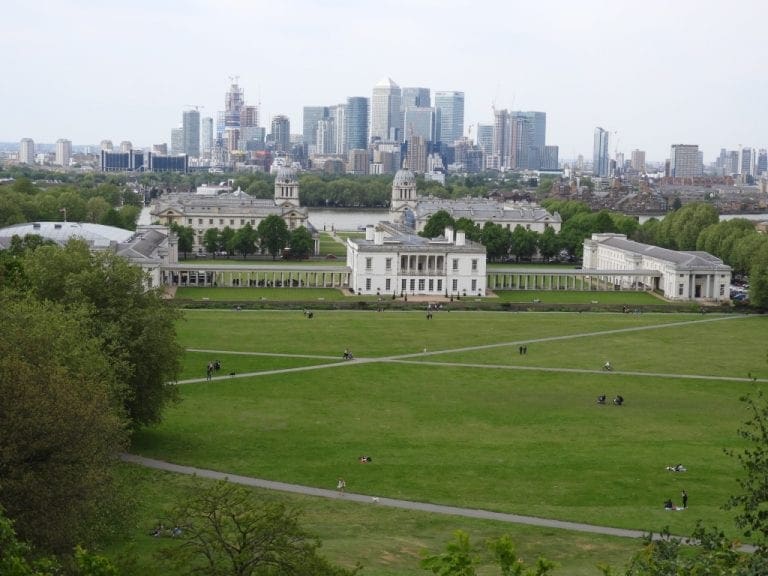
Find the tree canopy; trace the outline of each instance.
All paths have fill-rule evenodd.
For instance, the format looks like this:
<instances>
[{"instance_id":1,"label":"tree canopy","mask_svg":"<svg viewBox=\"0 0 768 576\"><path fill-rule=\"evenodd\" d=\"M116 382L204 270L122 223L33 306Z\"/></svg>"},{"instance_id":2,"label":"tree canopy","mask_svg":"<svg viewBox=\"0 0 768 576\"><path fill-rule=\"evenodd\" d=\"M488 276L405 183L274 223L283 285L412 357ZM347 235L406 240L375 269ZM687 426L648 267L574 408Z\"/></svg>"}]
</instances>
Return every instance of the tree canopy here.
<instances>
[{"instance_id":1,"label":"tree canopy","mask_svg":"<svg viewBox=\"0 0 768 576\"><path fill-rule=\"evenodd\" d=\"M262 250L266 250L274 260L279 255L286 246L290 238L290 234L284 220L280 216L272 214L268 216L259 223L257 228L260 245Z\"/></svg>"}]
</instances>

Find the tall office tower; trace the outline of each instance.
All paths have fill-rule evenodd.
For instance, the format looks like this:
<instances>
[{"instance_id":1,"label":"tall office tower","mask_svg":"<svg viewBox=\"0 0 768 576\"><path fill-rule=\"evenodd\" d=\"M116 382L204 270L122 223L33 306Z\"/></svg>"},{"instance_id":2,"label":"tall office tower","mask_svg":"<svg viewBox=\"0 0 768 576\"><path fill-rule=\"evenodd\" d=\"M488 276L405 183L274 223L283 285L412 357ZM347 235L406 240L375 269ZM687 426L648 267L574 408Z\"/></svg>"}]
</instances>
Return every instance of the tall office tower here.
<instances>
[{"instance_id":1,"label":"tall office tower","mask_svg":"<svg viewBox=\"0 0 768 576\"><path fill-rule=\"evenodd\" d=\"M754 177L756 174L756 158L755 149L748 147L740 147L739 154L739 167L738 174L745 176L750 176Z\"/></svg>"},{"instance_id":2,"label":"tall office tower","mask_svg":"<svg viewBox=\"0 0 768 576\"><path fill-rule=\"evenodd\" d=\"M506 109L498 110L494 109L493 139L492 146L492 155L493 157L492 166L488 166L488 162L485 164L489 167L494 167L497 169L508 168L510 164L509 127L509 114Z\"/></svg>"},{"instance_id":3,"label":"tall office tower","mask_svg":"<svg viewBox=\"0 0 768 576\"><path fill-rule=\"evenodd\" d=\"M757 164L756 175L760 176L768 172L768 151L765 149L759 149L757 157Z\"/></svg>"},{"instance_id":4,"label":"tall office tower","mask_svg":"<svg viewBox=\"0 0 768 576\"><path fill-rule=\"evenodd\" d=\"M427 142L422 136L413 136L408 140L406 160L408 169L414 172L423 173L427 171L427 161L428 151Z\"/></svg>"},{"instance_id":5,"label":"tall office tower","mask_svg":"<svg viewBox=\"0 0 768 576\"><path fill-rule=\"evenodd\" d=\"M739 157L740 159L739 151L729 151L727 155L727 160L726 164L725 173L729 175L737 175L739 172Z\"/></svg>"},{"instance_id":6,"label":"tall office tower","mask_svg":"<svg viewBox=\"0 0 768 576\"><path fill-rule=\"evenodd\" d=\"M113 151L113 144L111 140L105 139L101 141L100 145L100 149L105 151L109 151L109 152Z\"/></svg>"},{"instance_id":7,"label":"tall office tower","mask_svg":"<svg viewBox=\"0 0 768 576\"><path fill-rule=\"evenodd\" d=\"M336 128L334 120L329 118L317 121L314 150L316 154L321 155L332 154L336 154Z\"/></svg>"},{"instance_id":8,"label":"tall office tower","mask_svg":"<svg viewBox=\"0 0 768 576\"><path fill-rule=\"evenodd\" d=\"M607 177L609 174L609 133L601 127L596 127L594 132L593 153L593 175L600 177Z\"/></svg>"},{"instance_id":9,"label":"tall office tower","mask_svg":"<svg viewBox=\"0 0 768 576\"><path fill-rule=\"evenodd\" d=\"M546 113L537 111L525 111L523 112L516 112L513 114L516 114L527 118L529 134L528 136L529 146L540 148L544 147L546 143Z\"/></svg>"},{"instance_id":10,"label":"tall office tower","mask_svg":"<svg viewBox=\"0 0 768 576\"><path fill-rule=\"evenodd\" d=\"M402 120L400 112L401 104L401 89L391 78L384 78L374 86L371 104L371 139L378 139L386 141L402 141Z\"/></svg>"},{"instance_id":11,"label":"tall office tower","mask_svg":"<svg viewBox=\"0 0 768 576\"><path fill-rule=\"evenodd\" d=\"M231 84L229 89L225 94L224 110L217 113L216 140L221 139L222 144L226 152L236 151L240 144L240 126L242 110L244 105L244 96L243 91L235 81Z\"/></svg>"},{"instance_id":12,"label":"tall office tower","mask_svg":"<svg viewBox=\"0 0 768 576\"><path fill-rule=\"evenodd\" d=\"M401 108L403 112L409 107L427 108L431 106L430 88L414 87L402 87Z\"/></svg>"},{"instance_id":13,"label":"tall office tower","mask_svg":"<svg viewBox=\"0 0 768 576\"><path fill-rule=\"evenodd\" d=\"M119 149L121 153L127 153L129 152L133 149L132 142L130 141L125 140L120 142Z\"/></svg>"},{"instance_id":14,"label":"tall office tower","mask_svg":"<svg viewBox=\"0 0 768 576\"><path fill-rule=\"evenodd\" d=\"M329 113L328 107L324 106L305 106L303 109L303 134L304 142L308 147L310 153L312 153L317 142L318 121L327 120Z\"/></svg>"},{"instance_id":15,"label":"tall office tower","mask_svg":"<svg viewBox=\"0 0 768 576\"><path fill-rule=\"evenodd\" d=\"M449 145L463 137L464 129L464 92L454 91L436 91L434 100L436 109L439 113L440 119L440 132L439 141Z\"/></svg>"},{"instance_id":16,"label":"tall office tower","mask_svg":"<svg viewBox=\"0 0 768 576\"><path fill-rule=\"evenodd\" d=\"M494 124L489 124L479 123L476 127L476 144L484 156L490 156L493 152L493 144Z\"/></svg>"},{"instance_id":17,"label":"tall office tower","mask_svg":"<svg viewBox=\"0 0 768 576\"><path fill-rule=\"evenodd\" d=\"M284 115L277 115L273 117L271 124L271 132L270 137L274 144L274 149L276 152L287 153L290 151L290 121L288 117Z\"/></svg>"},{"instance_id":18,"label":"tall office tower","mask_svg":"<svg viewBox=\"0 0 768 576\"><path fill-rule=\"evenodd\" d=\"M164 156L168 156L168 146L166 142L161 144L156 144L152 146L152 154Z\"/></svg>"},{"instance_id":19,"label":"tall office tower","mask_svg":"<svg viewBox=\"0 0 768 576\"><path fill-rule=\"evenodd\" d=\"M171 130L171 155L179 155L184 153L184 131L183 127L178 127Z\"/></svg>"},{"instance_id":20,"label":"tall office tower","mask_svg":"<svg viewBox=\"0 0 768 576\"><path fill-rule=\"evenodd\" d=\"M258 107L253 105L244 105L241 107L240 118L240 127L255 127L259 126Z\"/></svg>"},{"instance_id":21,"label":"tall office tower","mask_svg":"<svg viewBox=\"0 0 768 576\"><path fill-rule=\"evenodd\" d=\"M200 113L196 110L183 111L182 123L183 135L183 152L191 157L198 158L200 155Z\"/></svg>"},{"instance_id":22,"label":"tall office tower","mask_svg":"<svg viewBox=\"0 0 768 576\"><path fill-rule=\"evenodd\" d=\"M670 176L676 178L689 178L701 176L703 172L698 145L691 145L677 144L671 146L670 161Z\"/></svg>"},{"instance_id":23,"label":"tall office tower","mask_svg":"<svg viewBox=\"0 0 768 576\"><path fill-rule=\"evenodd\" d=\"M242 105L240 115L240 123L238 137L238 149L243 150L247 150L253 147L253 142L260 139L261 130L258 125L258 107L251 105Z\"/></svg>"},{"instance_id":24,"label":"tall office tower","mask_svg":"<svg viewBox=\"0 0 768 576\"><path fill-rule=\"evenodd\" d=\"M66 167L69 166L72 153L72 144L70 140L64 139L57 139L55 146L55 164Z\"/></svg>"},{"instance_id":25,"label":"tall office tower","mask_svg":"<svg viewBox=\"0 0 768 576\"><path fill-rule=\"evenodd\" d=\"M345 111L346 141L346 150L359 149L367 149L369 138L368 124L369 108L369 102L368 98L362 97L348 97Z\"/></svg>"},{"instance_id":26,"label":"tall office tower","mask_svg":"<svg viewBox=\"0 0 768 576\"><path fill-rule=\"evenodd\" d=\"M210 158L211 156L214 144L214 126L212 117L203 117L201 124L201 156L205 158Z\"/></svg>"},{"instance_id":27,"label":"tall office tower","mask_svg":"<svg viewBox=\"0 0 768 576\"><path fill-rule=\"evenodd\" d=\"M529 152L531 132L530 123L530 119L527 115L516 112L511 112L509 118L509 146L510 152L508 168L520 170L529 168Z\"/></svg>"},{"instance_id":28,"label":"tall office tower","mask_svg":"<svg viewBox=\"0 0 768 576\"><path fill-rule=\"evenodd\" d=\"M29 138L24 138L20 141L19 154L19 162L25 164L31 165L35 163L35 144L33 139Z\"/></svg>"},{"instance_id":29,"label":"tall office tower","mask_svg":"<svg viewBox=\"0 0 768 576\"><path fill-rule=\"evenodd\" d=\"M409 142L412 136L420 137L429 142L436 142L436 124L435 109L430 107L412 107L410 106L405 109L404 116L404 140Z\"/></svg>"},{"instance_id":30,"label":"tall office tower","mask_svg":"<svg viewBox=\"0 0 768 576\"><path fill-rule=\"evenodd\" d=\"M559 170L559 146L544 145L543 150L543 154L541 160L541 170Z\"/></svg>"},{"instance_id":31,"label":"tall office tower","mask_svg":"<svg viewBox=\"0 0 768 576\"><path fill-rule=\"evenodd\" d=\"M645 164L645 152L637 149L631 152L631 169L639 173L644 173L646 169Z\"/></svg>"},{"instance_id":32,"label":"tall office tower","mask_svg":"<svg viewBox=\"0 0 768 576\"><path fill-rule=\"evenodd\" d=\"M346 154L347 150L346 133L346 114L347 106L344 104L338 104L328 108L328 119L332 121L334 125L333 141L331 145L331 153L341 155Z\"/></svg>"}]
</instances>

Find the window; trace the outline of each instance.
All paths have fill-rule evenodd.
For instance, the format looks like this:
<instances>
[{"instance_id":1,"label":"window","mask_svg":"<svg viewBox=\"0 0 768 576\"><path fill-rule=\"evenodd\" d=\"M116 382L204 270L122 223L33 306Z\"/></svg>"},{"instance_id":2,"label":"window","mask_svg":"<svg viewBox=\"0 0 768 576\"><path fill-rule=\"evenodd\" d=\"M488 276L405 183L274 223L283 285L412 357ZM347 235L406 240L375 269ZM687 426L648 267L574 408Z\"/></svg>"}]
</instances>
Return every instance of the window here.
<instances>
[{"instance_id":1,"label":"window","mask_svg":"<svg viewBox=\"0 0 768 576\"><path fill-rule=\"evenodd\" d=\"M478 260L476 259L472 259L472 268L471 266L472 271L477 271Z\"/></svg>"},{"instance_id":2,"label":"window","mask_svg":"<svg viewBox=\"0 0 768 576\"><path fill-rule=\"evenodd\" d=\"M386 258L385 263L385 267L387 271L391 271L392 265L392 258Z\"/></svg>"},{"instance_id":3,"label":"window","mask_svg":"<svg viewBox=\"0 0 768 576\"><path fill-rule=\"evenodd\" d=\"M457 259L453 259L452 262L452 269L454 270L458 270L459 268L459 260Z\"/></svg>"},{"instance_id":4,"label":"window","mask_svg":"<svg viewBox=\"0 0 768 576\"><path fill-rule=\"evenodd\" d=\"M725 290L725 286L724 284L720 284L720 287L719 292L720 296L724 296Z\"/></svg>"},{"instance_id":5,"label":"window","mask_svg":"<svg viewBox=\"0 0 768 576\"><path fill-rule=\"evenodd\" d=\"M366 260L366 270L371 270L372 268L372 259L371 257L367 257Z\"/></svg>"},{"instance_id":6,"label":"window","mask_svg":"<svg viewBox=\"0 0 768 576\"><path fill-rule=\"evenodd\" d=\"M437 282L437 291L440 292L442 291L442 279L438 279Z\"/></svg>"},{"instance_id":7,"label":"window","mask_svg":"<svg viewBox=\"0 0 768 576\"><path fill-rule=\"evenodd\" d=\"M412 292L415 291L415 279L411 279L410 282L410 289Z\"/></svg>"},{"instance_id":8,"label":"window","mask_svg":"<svg viewBox=\"0 0 768 576\"><path fill-rule=\"evenodd\" d=\"M366 291L370 291L371 289L371 282L372 284L371 278L366 278Z\"/></svg>"},{"instance_id":9,"label":"window","mask_svg":"<svg viewBox=\"0 0 768 576\"><path fill-rule=\"evenodd\" d=\"M240 222L241 225L244 225L245 223L245 219L241 219Z\"/></svg>"},{"instance_id":10,"label":"window","mask_svg":"<svg viewBox=\"0 0 768 576\"><path fill-rule=\"evenodd\" d=\"M203 224L203 220L204 219L200 218L198 220L198 225L202 225Z\"/></svg>"},{"instance_id":11,"label":"window","mask_svg":"<svg viewBox=\"0 0 768 576\"><path fill-rule=\"evenodd\" d=\"M255 225L255 219L251 218L253 219L250 219L250 223L252 226Z\"/></svg>"},{"instance_id":12,"label":"window","mask_svg":"<svg viewBox=\"0 0 768 576\"><path fill-rule=\"evenodd\" d=\"M452 291L455 292L456 292L458 288L457 283L458 282L457 279L453 279L452 282Z\"/></svg>"},{"instance_id":13,"label":"window","mask_svg":"<svg viewBox=\"0 0 768 576\"><path fill-rule=\"evenodd\" d=\"M471 289L473 292L477 290L477 280L475 279L474 278L471 282Z\"/></svg>"},{"instance_id":14,"label":"window","mask_svg":"<svg viewBox=\"0 0 768 576\"><path fill-rule=\"evenodd\" d=\"M407 287L407 281L406 279L402 279L401 287L401 291L404 292L406 291Z\"/></svg>"},{"instance_id":15,"label":"window","mask_svg":"<svg viewBox=\"0 0 768 576\"><path fill-rule=\"evenodd\" d=\"M390 291L391 287L391 279L387 278L385 281L385 291Z\"/></svg>"},{"instance_id":16,"label":"window","mask_svg":"<svg viewBox=\"0 0 768 576\"><path fill-rule=\"evenodd\" d=\"M221 219L220 217L219 221L219 225L223 225L224 223L224 219Z\"/></svg>"},{"instance_id":17,"label":"window","mask_svg":"<svg viewBox=\"0 0 768 576\"><path fill-rule=\"evenodd\" d=\"M229 224L230 222L230 225L234 226L235 222L235 220L234 219L230 219Z\"/></svg>"},{"instance_id":18,"label":"window","mask_svg":"<svg viewBox=\"0 0 768 576\"><path fill-rule=\"evenodd\" d=\"M433 279L429 279L428 284L429 288L429 292L433 292L434 290L434 281Z\"/></svg>"},{"instance_id":19,"label":"window","mask_svg":"<svg viewBox=\"0 0 768 576\"><path fill-rule=\"evenodd\" d=\"M418 289L421 293L422 292L425 290L425 281L423 278L418 280Z\"/></svg>"},{"instance_id":20,"label":"window","mask_svg":"<svg viewBox=\"0 0 768 576\"><path fill-rule=\"evenodd\" d=\"M209 225L213 225L214 221L212 218L210 219L209 220Z\"/></svg>"},{"instance_id":21,"label":"window","mask_svg":"<svg viewBox=\"0 0 768 576\"><path fill-rule=\"evenodd\" d=\"M678 295L681 296L684 294L684 284L680 282L678 290Z\"/></svg>"},{"instance_id":22,"label":"window","mask_svg":"<svg viewBox=\"0 0 768 576\"><path fill-rule=\"evenodd\" d=\"M192 218L188 218L188 224L191 225L193 224L193 220Z\"/></svg>"}]
</instances>

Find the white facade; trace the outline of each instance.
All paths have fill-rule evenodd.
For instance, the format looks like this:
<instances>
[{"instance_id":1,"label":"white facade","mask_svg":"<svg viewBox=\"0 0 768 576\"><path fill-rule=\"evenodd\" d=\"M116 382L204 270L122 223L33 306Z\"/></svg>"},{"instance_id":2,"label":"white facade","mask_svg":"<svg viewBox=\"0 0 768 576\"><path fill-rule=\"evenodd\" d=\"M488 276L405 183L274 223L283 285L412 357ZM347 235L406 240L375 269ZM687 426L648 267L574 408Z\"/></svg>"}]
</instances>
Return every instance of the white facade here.
<instances>
[{"instance_id":1,"label":"white facade","mask_svg":"<svg viewBox=\"0 0 768 576\"><path fill-rule=\"evenodd\" d=\"M454 233L452 229L446 227L445 236L429 239L418 236L402 227L382 222L376 229L368 226L365 239L347 238L347 265L350 269L350 287L356 294L410 296L486 296L486 248L480 244L466 239L463 232Z\"/></svg>"},{"instance_id":2,"label":"white facade","mask_svg":"<svg viewBox=\"0 0 768 576\"><path fill-rule=\"evenodd\" d=\"M56 141L55 150L55 164L67 167L69 166L72 154L72 144L70 140L64 139L60 139Z\"/></svg>"},{"instance_id":3,"label":"white facade","mask_svg":"<svg viewBox=\"0 0 768 576\"><path fill-rule=\"evenodd\" d=\"M31 165L35 163L35 146L34 141L30 138L23 138L20 143L19 154L19 162L25 164Z\"/></svg>"},{"instance_id":4,"label":"white facade","mask_svg":"<svg viewBox=\"0 0 768 576\"><path fill-rule=\"evenodd\" d=\"M702 251L676 251L631 241L621 234L593 234L591 239L584 240L583 269L600 271L601 275L608 275L611 270L620 271L647 271L646 285L663 293L664 297L670 300L693 300L722 302L730 300L729 286L731 279L731 268L723 263L720 259ZM631 282L636 280L625 278L616 283Z\"/></svg>"}]
</instances>

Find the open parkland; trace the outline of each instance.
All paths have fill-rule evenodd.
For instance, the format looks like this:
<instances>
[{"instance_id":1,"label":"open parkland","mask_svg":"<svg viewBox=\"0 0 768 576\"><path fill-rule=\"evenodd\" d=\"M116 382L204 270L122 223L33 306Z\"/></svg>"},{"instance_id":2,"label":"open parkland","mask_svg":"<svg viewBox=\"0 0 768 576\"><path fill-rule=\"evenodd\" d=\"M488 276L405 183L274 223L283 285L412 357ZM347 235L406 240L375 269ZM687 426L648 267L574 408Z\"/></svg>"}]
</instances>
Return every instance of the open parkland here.
<instances>
[{"instance_id":1,"label":"open parkland","mask_svg":"<svg viewBox=\"0 0 768 576\"><path fill-rule=\"evenodd\" d=\"M456 529L465 530L475 542L509 533L527 563L541 555L559 564L554 574L598 575L598 563L622 567L642 545L638 539L556 527L557 520L622 530L690 535L698 520L737 536L732 514L722 506L737 489L738 463L724 451L742 447L737 431L748 415L740 397L768 385L766 316L711 312L648 312L660 303L652 295L599 293L598 298L609 305L603 312L568 311L568 306L596 295L548 292L546 298L562 304L562 311L537 312L536 307L498 311L466 311L448 302L427 320L424 305L377 310L377 302L366 300L365 310L334 310L333 302L361 298L332 290L191 288L178 291L177 298L222 307L184 308L177 332L186 353L179 385L181 401L168 410L161 424L141 430L134 437L131 454L187 467L297 486L311 495L254 488L254 497L287 501L303 510L303 524L323 540L323 554L340 565L362 564L364 575L418 574L421 553L441 551ZM155 564L155 553L174 542L149 536L149 528L162 520L170 506L208 480L125 463L122 474L138 488L136 536L110 552L132 558L138 572ZM431 504L544 519L539 526L505 521L484 513L465 515L425 511ZM669 497L678 505L683 488L691 496L687 511L665 512L663 502ZM247 302L282 301L280 309L250 309ZM205 366L216 359L223 367L208 381ZM629 314L616 311L620 298L639 298L628 303ZM421 503L413 509L387 505L389 501ZM335 493L338 477L346 479L346 495ZM669 472L665 467L682 463L687 472ZM609 401L619 393L626 401L620 408ZM301 311L317 302L312 319ZM514 295L531 303L536 293ZM600 394L608 396L608 405L596 404ZM355 360L341 359L346 348ZM613 371L600 369L609 360Z\"/></svg>"}]
</instances>

